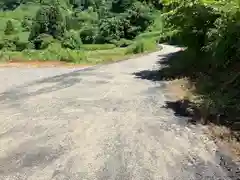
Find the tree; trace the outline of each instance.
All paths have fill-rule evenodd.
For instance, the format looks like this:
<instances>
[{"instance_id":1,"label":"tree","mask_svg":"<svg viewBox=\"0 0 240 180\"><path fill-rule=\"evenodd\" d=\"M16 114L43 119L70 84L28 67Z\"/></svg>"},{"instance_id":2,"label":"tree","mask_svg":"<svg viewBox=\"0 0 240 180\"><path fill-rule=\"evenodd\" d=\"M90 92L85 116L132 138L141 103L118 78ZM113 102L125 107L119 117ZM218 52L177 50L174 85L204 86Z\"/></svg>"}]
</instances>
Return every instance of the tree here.
<instances>
[{"instance_id":1,"label":"tree","mask_svg":"<svg viewBox=\"0 0 240 180\"><path fill-rule=\"evenodd\" d=\"M54 3L51 7L50 5L49 11L49 15L48 13L49 18L49 22L48 27L49 34L51 34L54 38L59 39L61 39L64 35L65 27L64 20L61 13L60 9L58 5L54 5Z\"/></svg>"},{"instance_id":2,"label":"tree","mask_svg":"<svg viewBox=\"0 0 240 180\"><path fill-rule=\"evenodd\" d=\"M64 22L60 9L58 5L53 3L52 5L46 5L41 7L36 14L35 23L33 24L29 38L29 40L32 40L37 37L41 34L48 34L52 36L56 39L61 39L64 35L65 30L65 26Z\"/></svg>"},{"instance_id":3,"label":"tree","mask_svg":"<svg viewBox=\"0 0 240 180\"><path fill-rule=\"evenodd\" d=\"M116 17L111 17L113 18L104 19L100 21L100 35L104 41L108 43L114 40L119 40L122 36L123 38L124 32L124 28L121 19Z\"/></svg>"},{"instance_id":4,"label":"tree","mask_svg":"<svg viewBox=\"0 0 240 180\"><path fill-rule=\"evenodd\" d=\"M21 0L0 0L0 3L1 7L0 8L4 10L12 10L16 8L21 4Z\"/></svg>"},{"instance_id":5,"label":"tree","mask_svg":"<svg viewBox=\"0 0 240 180\"><path fill-rule=\"evenodd\" d=\"M8 20L6 24L5 31L4 30L5 35L9 35L13 33L14 32L14 28L11 20Z\"/></svg>"},{"instance_id":6,"label":"tree","mask_svg":"<svg viewBox=\"0 0 240 180\"><path fill-rule=\"evenodd\" d=\"M44 33L48 34L49 18L49 8L51 7L47 6L43 6L37 11L36 15L35 22L32 26L31 31L29 37L29 39L30 41L36 38L41 34Z\"/></svg>"},{"instance_id":7,"label":"tree","mask_svg":"<svg viewBox=\"0 0 240 180\"><path fill-rule=\"evenodd\" d=\"M113 0L112 3L111 11L117 13L122 13L132 6L132 5L134 2L134 0Z\"/></svg>"},{"instance_id":8,"label":"tree","mask_svg":"<svg viewBox=\"0 0 240 180\"><path fill-rule=\"evenodd\" d=\"M125 12L123 17L122 18L121 22L123 23L124 29L124 35L127 39L131 39L135 38L138 34L146 30L149 25L153 22L153 18L151 14L151 9L145 4L140 2L136 2Z\"/></svg>"}]
</instances>

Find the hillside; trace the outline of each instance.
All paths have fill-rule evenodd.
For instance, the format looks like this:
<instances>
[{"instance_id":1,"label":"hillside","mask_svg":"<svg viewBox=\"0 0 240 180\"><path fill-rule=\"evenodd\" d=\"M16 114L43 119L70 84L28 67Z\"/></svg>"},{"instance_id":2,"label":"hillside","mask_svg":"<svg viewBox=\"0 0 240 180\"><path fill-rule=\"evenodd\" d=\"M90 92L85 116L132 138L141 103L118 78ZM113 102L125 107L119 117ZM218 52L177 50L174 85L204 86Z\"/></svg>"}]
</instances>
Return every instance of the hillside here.
<instances>
[{"instance_id":1,"label":"hillside","mask_svg":"<svg viewBox=\"0 0 240 180\"><path fill-rule=\"evenodd\" d=\"M124 56L137 53L156 49L156 44L161 26L161 22L156 22L156 18L160 13L161 4L150 2L134 0L129 1L125 0L120 0L116 1L110 0L51 0L0 0L1 6L0 15L1 19L0 38L0 57L1 61L54 60L58 60L77 63L98 63L104 60L114 60Z\"/></svg>"}]
</instances>

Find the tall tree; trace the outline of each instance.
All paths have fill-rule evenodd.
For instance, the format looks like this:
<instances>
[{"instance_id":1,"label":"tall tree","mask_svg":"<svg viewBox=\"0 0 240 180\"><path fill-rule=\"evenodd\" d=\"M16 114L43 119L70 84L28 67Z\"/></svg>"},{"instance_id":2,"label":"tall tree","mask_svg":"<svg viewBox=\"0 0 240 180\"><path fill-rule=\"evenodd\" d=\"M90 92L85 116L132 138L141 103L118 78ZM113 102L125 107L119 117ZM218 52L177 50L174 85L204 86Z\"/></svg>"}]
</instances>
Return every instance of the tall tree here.
<instances>
[{"instance_id":1,"label":"tall tree","mask_svg":"<svg viewBox=\"0 0 240 180\"><path fill-rule=\"evenodd\" d=\"M52 5L45 5L40 8L36 14L36 19L34 24L33 24L29 38L29 40L32 40L39 36L41 34L48 34L52 36L57 39L61 39L63 37L65 30L65 25L64 20L61 13L59 6L57 4L53 3Z\"/></svg>"}]
</instances>

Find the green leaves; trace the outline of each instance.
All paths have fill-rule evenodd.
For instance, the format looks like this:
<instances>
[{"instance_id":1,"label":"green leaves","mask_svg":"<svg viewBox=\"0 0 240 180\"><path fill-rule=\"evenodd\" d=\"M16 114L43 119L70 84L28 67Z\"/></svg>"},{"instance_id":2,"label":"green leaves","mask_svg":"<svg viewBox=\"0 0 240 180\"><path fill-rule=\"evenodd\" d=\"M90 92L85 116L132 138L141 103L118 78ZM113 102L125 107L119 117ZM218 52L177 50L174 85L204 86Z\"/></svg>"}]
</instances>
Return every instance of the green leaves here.
<instances>
[{"instance_id":1,"label":"green leaves","mask_svg":"<svg viewBox=\"0 0 240 180\"><path fill-rule=\"evenodd\" d=\"M80 49L82 42L80 38L78 33L73 31L69 31L71 32L68 32L65 36L62 41L62 47L65 48L73 49L77 50Z\"/></svg>"},{"instance_id":2,"label":"green leaves","mask_svg":"<svg viewBox=\"0 0 240 180\"><path fill-rule=\"evenodd\" d=\"M32 40L37 37L41 34L45 33L50 35L57 39L61 39L63 37L65 30L65 26L63 18L59 8L57 5L49 5L45 6L42 6L38 11L36 15L35 22L32 27L31 32L29 38L29 40Z\"/></svg>"},{"instance_id":3,"label":"green leaves","mask_svg":"<svg viewBox=\"0 0 240 180\"><path fill-rule=\"evenodd\" d=\"M5 30L4 33L6 35L10 35L14 33L14 28L12 22L13 21L8 20L6 24Z\"/></svg>"}]
</instances>

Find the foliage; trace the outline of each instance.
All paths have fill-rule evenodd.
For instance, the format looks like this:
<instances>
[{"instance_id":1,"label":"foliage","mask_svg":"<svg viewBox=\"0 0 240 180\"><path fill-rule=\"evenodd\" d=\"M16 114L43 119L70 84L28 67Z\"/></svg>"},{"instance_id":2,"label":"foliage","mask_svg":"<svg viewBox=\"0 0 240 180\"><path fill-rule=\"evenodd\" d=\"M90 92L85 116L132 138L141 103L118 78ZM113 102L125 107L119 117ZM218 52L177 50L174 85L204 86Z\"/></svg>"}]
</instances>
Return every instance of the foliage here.
<instances>
[{"instance_id":1,"label":"foliage","mask_svg":"<svg viewBox=\"0 0 240 180\"><path fill-rule=\"evenodd\" d=\"M127 10L127 9L133 5L134 1L135 0L113 0L112 2L111 11L115 13L122 13Z\"/></svg>"},{"instance_id":2,"label":"foliage","mask_svg":"<svg viewBox=\"0 0 240 180\"><path fill-rule=\"evenodd\" d=\"M8 35L13 34L14 30L14 28L12 22L13 21L8 20L10 21L7 21L4 33L6 34L4 35Z\"/></svg>"},{"instance_id":3,"label":"foliage","mask_svg":"<svg viewBox=\"0 0 240 180\"><path fill-rule=\"evenodd\" d=\"M136 35L138 41L143 38L155 38L160 34L149 36L137 36L145 31L155 31L159 24L156 20L158 16L156 9L156 4L161 3L154 0L147 1L141 0L71 0L67 1L63 0L0 0L0 30L1 39L0 40L0 49L10 58L16 58L23 59L52 60L77 61L77 59L87 61L90 59L96 62L102 62L104 57L109 60L117 59L126 55L127 48L138 45L135 41ZM101 55L100 61L96 58ZM90 55L86 59L86 54Z\"/></svg>"},{"instance_id":4,"label":"foliage","mask_svg":"<svg viewBox=\"0 0 240 180\"><path fill-rule=\"evenodd\" d=\"M91 26L87 26L81 30L80 33L80 37L83 43L87 44L91 44L96 42L97 40L98 33L98 29L97 28L92 26L90 27Z\"/></svg>"},{"instance_id":5,"label":"foliage","mask_svg":"<svg viewBox=\"0 0 240 180\"><path fill-rule=\"evenodd\" d=\"M33 25L29 38L29 40L32 40L39 36L41 34L48 34L52 36L57 39L61 39L63 37L65 29L63 19L59 8L57 5L53 4L53 5L42 6L38 11L36 15L35 22Z\"/></svg>"},{"instance_id":6,"label":"foliage","mask_svg":"<svg viewBox=\"0 0 240 180\"><path fill-rule=\"evenodd\" d=\"M32 24L32 22L26 17L22 20L21 25L23 29L23 31L30 31Z\"/></svg>"},{"instance_id":7,"label":"foliage","mask_svg":"<svg viewBox=\"0 0 240 180\"><path fill-rule=\"evenodd\" d=\"M11 9L9 10L14 9L20 5L21 1L22 0L2 0L0 1L1 9L6 10Z\"/></svg>"},{"instance_id":8,"label":"foliage","mask_svg":"<svg viewBox=\"0 0 240 180\"><path fill-rule=\"evenodd\" d=\"M100 22L99 33L101 38L103 39L104 43L108 43L114 40L118 40L122 37L124 36L124 29L121 18L113 17L112 18L104 19L103 18Z\"/></svg>"},{"instance_id":9,"label":"foliage","mask_svg":"<svg viewBox=\"0 0 240 180\"><path fill-rule=\"evenodd\" d=\"M122 20L124 28L124 37L126 37L128 39L132 39L142 32L144 32L151 23L153 23L153 18L151 14L151 10L150 7L145 4L139 2L135 2L132 7L127 10Z\"/></svg>"},{"instance_id":10,"label":"foliage","mask_svg":"<svg viewBox=\"0 0 240 180\"><path fill-rule=\"evenodd\" d=\"M239 112L240 108L240 93L239 89L240 85L240 74L238 69L240 57L240 35L239 31L240 17L240 7L236 0L224 1L225 0L216 1L203 1L199 0L189 1L178 1L177 0L168 2L167 7L166 19L168 23L169 29L174 28L179 42L187 47L188 49L181 60L181 66L183 71L190 68L192 72L187 75L195 82L196 91L202 99L202 106L206 106L210 114L218 115L220 114L225 116L227 121L235 122L235 118L240 116ZM186 61L182 61L190 54L194 55Z\"/></svg>"},{"instance_id":11,"label":"foliage","mask_svg":"<svg viewBox=\"0 0 240 180\"><path fill-rule=\"evenodd\" d=\"M80 38L78 33L73 31L69 31L71 32L68 32L65 36L62 41L62 46L63 48L76 49L76 50L80 49L82 42Z\"/></svg>"},{"instance_id":12,"label":"foliage","mask_svg":"<svg viewBox=\"0 0 240 180\"><path fill-rule=\"evenodd\" d=\"M41 34L36 38L34 39L33 43L35 47L35 49L39 50L40 49L46 49L54 40L52 36L47 34Z\"/></svg>"}]
</instances>

